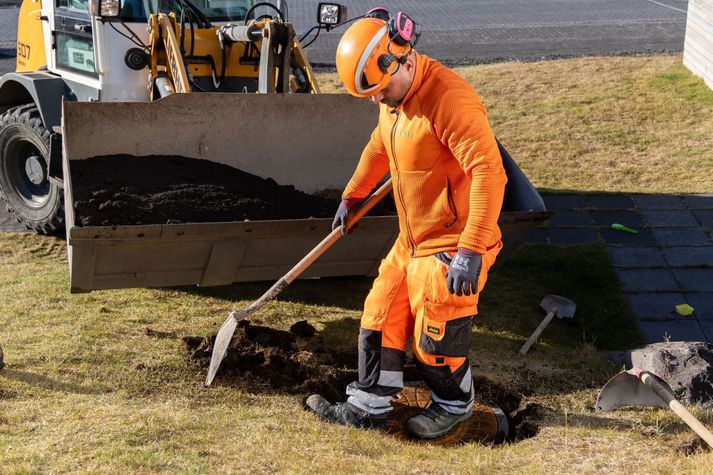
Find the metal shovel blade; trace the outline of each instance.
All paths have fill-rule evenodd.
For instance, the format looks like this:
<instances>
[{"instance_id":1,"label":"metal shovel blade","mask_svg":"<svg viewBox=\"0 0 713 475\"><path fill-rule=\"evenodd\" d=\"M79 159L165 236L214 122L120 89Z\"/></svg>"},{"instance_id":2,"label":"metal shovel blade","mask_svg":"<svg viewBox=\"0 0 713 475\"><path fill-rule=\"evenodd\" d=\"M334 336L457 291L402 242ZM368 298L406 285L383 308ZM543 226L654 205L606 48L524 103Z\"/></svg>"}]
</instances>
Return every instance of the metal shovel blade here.
<instances>
[{"instance_id":1,"label":"metal shovel blade","mask_svg":"<svg viewBox=\"0 0 713 475\"><path fill-rule=\"evenodd\" d=\"M236 312L231 312L231 313L219 330L214 343L211 358L211 360L206 379L205 386L209 386L215 377L221 363L225 356L235 330L240 319L235 316Z\"/></svg>"},{"instance_id":2,"label":"metal shovel blade","mask_svg":"<svg viewBox=\"0 0 713 475\"><path fill-rule=\"evenodd\" d=\"M622 371L610 379L603 387L598 396L596 401L595 412L609 411L620 407L633 406L643 406L668 408L669 406L648 386L638 377L633 373L634 369L627 371ZM656 378L660 383L670 390L670 387L662 380Z\"/></svg>"}]
</instances>

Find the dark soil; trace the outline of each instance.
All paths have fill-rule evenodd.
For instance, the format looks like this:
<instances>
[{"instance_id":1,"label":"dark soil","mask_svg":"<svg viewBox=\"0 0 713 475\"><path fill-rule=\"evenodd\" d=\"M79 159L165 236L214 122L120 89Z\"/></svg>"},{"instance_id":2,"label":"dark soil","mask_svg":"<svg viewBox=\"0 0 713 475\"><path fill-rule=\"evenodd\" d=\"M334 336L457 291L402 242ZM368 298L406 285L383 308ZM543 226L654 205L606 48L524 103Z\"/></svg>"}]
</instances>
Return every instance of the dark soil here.
<instances>
[{"instance_id":1,"label":"dark soil","mask_svg":"<svg viewBox=\"0 0 713 475\"><path fill-rule=\"evenodd\" d=\"M221 222L252 220L327 218L334 216L339 200L339 192L325 191L316 196L306 194L289 185L281 186L271 179L264 179L229 166L209 161L176 156L154 156L138 157L127 155L97 157L71 162L74 203L78 226L91 226ZM370 214L390 214L383 204L381 211L374 210Z\"/></svg>"},{"instance_id":2,"label":"dark soil","mask_svg":"<svg viewBox=\"0 0 713 475\"><path fill-rule=\"evenodd\" d=\"M708 445L703 439L696 435L685 440L678 446L676 450L679 454L686 455L691 455L708 452L712 451Z\"/></svg>"},{"instance_id":3,"label":"dark soil","mask_svg":"<svg viewBox=\"0 0 713 475\"><path fill-rule=\"evenodd\" d=\"M330 401L344 401L346 385L357 378L357 355L354 350L344 351L320 348L306 349L308 340L297 337L294 333L251 324L246 319L239 323L218 373L218 379L237 380L250 384L251 390L277 389L288 393L299 394L319 393ZM504 440L511 442L537 436L544 413L542 406L525 403L522 397L485 378L477 376L474 380L477 399L499 406L508 417L510 429ZM410 393L395 400L390 423L390 433L401 432L406 419L416 414L430 399L430 392L427 388L419 389L419 383L407 383L410 387ZM184 337L184 342L188 361L205 370L209 367L215 335L210 337ZM441 438L437 443L449 445L481 439L484 429L482 416L479 421L475 416L448 437ZM414 364L407 364L404 370L404 381L418 381L420 377ZM301 328L313 327L304 320L295 324Z\"/></svg>"},{"instance_id":4,"label":"dark soil","mask_svg":"<svg viewBox=\"0 0 713 475\"><path fill-rule=\"evenodd\" d=\"M347 384L356 378L356 354L351 358L340 352L323 350L307 351L298 348L296 335L289 332L251 324L246 320L239 322L218 373L218 377L237 378L251 383L252 388L274 388L290 393L319 393L332 400L342 397ZM208 369L215 337L184 337L188 361L202 368Z\"/></svg>"},{"instance_id":5,"label":"dark soil","mask_svg":"<svg viewBox=\"0 0 713 475\"><path fill-rule=\"evenodd\" d=\"M290 332L294 334L299 337L308 338L314 336L315 332L315 327L308 323L307 320L303 320L297 322L290 327Z\"/></svg>"}]
</instances>

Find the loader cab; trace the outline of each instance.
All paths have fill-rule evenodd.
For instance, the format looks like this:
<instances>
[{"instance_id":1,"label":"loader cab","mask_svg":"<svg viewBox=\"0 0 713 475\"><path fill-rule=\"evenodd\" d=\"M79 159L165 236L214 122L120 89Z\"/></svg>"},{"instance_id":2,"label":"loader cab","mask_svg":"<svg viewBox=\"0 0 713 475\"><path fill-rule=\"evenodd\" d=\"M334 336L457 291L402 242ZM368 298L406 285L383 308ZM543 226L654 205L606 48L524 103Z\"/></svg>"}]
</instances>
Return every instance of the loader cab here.
<instances>
[{"instance_id":1,"label":"loader cab","mask_svg":"<svg viewBox=\"0 0 713 475\"><path fill-rule=\"evenodd\" d=\"M91 15L90 0L53 0L49 2L42 2L42 19L32 27L42 29L47 69L68 81L77 99L81 101L146 101L150 99L147 89L147 76L145 67L140 64L134 68L127 55L145 50L144 46L149 44L147 22L149 14L161 12L166 13L174 12L180 18L183 0L122 0L101 2L102 8L107 8L104 16ZM192 4L196 6L211 23L242 22L255 2L251 0L192 0ZM22 36L22 24L17 32ZM187 22L186 30L192 26Z\"/></svg>"},{"instance_id":2,"label":"loader cab","mask_svg":"<svg viewBox=\"0 0 713 475\"><path fill-rule=\"evenodd\" d=\"M166 13L173 12L180 17L181 9L181 0L120 0L119 13L118 17L125 22L145 23L150 13ZM243 21L248 11L254 4L254 0L195 0L191 2L212 22L228 22Z\"/></svg>"}]
</instances>

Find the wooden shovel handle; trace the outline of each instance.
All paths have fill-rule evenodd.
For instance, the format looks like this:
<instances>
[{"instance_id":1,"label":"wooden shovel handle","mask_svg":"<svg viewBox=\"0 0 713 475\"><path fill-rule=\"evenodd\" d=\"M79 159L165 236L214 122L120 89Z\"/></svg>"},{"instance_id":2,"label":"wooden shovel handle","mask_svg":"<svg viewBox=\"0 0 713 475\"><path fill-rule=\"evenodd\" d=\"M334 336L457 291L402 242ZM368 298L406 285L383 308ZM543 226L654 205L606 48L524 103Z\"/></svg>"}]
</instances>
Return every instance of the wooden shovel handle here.
<instances>
[{"instance_id":1,"label":"wooden shovel handle","mask_svg":"<svg viewBox=\"0 0 713 475\"><path fill-rule=\"evenodd\" d=\"M535 330L518 352L524 356L527 352L554 317L555 313L553 311L549 311L545 318Z\"/></svg>"},{"instance_id":2,"label":"wooden shovel handle","mask_svg":"<svg viewBox=\"0 0 713 475\"><path fill-rule=\"evenodd\" d=\"M675 398L675 396L666 388L650 373L646 371L642 371L639 375L640 379L648 386L696 433L711 447L713 447L713 434Z\"/></svg>"},{"instance_id":3,"label":"wooden shovel handle","mask_svg":"<svg viewBox=\"0 0 713 475\"><path fill-rule=\"evenodd\" d=\"M343 235L341 227L337 227L328 235L311 251L289 271L281 278L288 284L294 280L307 268L334 244ZM386 182L373 193L352 213L350 213L346 227L349 228L360 219L369 211L392 190L392 181L390 177Z\"/></svg>"}]
</instances>

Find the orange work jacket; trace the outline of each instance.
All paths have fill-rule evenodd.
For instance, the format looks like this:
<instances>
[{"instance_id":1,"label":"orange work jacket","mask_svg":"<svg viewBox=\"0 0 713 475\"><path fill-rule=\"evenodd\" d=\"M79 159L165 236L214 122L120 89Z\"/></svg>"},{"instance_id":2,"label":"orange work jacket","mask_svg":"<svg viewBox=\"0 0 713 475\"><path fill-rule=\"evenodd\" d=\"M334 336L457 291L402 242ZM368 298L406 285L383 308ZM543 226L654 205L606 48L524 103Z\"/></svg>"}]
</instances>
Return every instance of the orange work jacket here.
<instances>
[{"instance_id":1,"label":"orange work jacket","mask_svg":"<svg viewBox=\"0 0 713 475\"><path fill-rule=\"evenodd\" d=\"M488 122L485 108L475 90L459 75L427 56L416 53L416 68L413 82L400 106L394 109L381 103L378 123L343 194L344 199L364 199L389 170L393 179L394 197L397 209L401 234L407 238L414 257L422 257L440 252L466 248L481 254L498 243L501 233L497 223L503 199L506 178L496 140Z\"/></svg>"}]
</instances>

